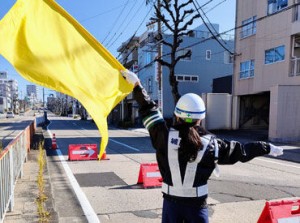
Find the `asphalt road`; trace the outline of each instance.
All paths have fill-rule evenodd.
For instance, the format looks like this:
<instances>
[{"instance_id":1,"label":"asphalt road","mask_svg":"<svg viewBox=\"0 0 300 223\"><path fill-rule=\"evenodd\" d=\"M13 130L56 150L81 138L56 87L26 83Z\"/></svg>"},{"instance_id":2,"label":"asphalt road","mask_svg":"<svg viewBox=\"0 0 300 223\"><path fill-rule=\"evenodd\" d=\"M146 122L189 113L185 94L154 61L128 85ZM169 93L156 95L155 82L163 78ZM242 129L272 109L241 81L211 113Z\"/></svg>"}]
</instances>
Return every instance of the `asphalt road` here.
<instances>
[{"instance_id":1,"label":"asphalt road","mask_svg":"<svg viewBox=\"0 0 300 223\"><path fill-rule=\"evenodd\" d=\"M60 222L111 222L116 223L120 222L157 223L161 221L162 194L159 188L144 189L137 183L140 164L156 162L155 157L148 134L143 129L127 130L109 129L109 141L107 149L107 156L110 160L94 161L68 161L68 148L70 144L97 144L99 149L100 136L96 126L90 121L82 121L69 118L56 117L47 115L51 122L49 129L44 135L48 139L55 133L59 150L52 150L48 147L48 164L51 184L55 206L59 216ZM272 158L268 156L257 158L247 163L238 163L232 166L220 166L221 177L212 176L209 182L209 199L210 223L248 223L256 222L267 200L295 199L300 197L300 166L299 147L288 145L282 145L293 153L294 160L290 161ZM237 141L239 136L236 136Z\"/></svg>"},{"instance_id":2,"label":"asphalt road","mask_svg":"<svg viewBox=\"0 0 300 223\"><path fill-rule=\"evenodd\" d=\"M34 117L32 112L30 112L23 116L15 115L15 118L5 118L5 115L1 114L2 115L0 119L0 140L2 140L3 146L4 147L9 144L10 140L11 141L22 131L34 120Z\"/></svg>"},{"instance_id":3,"label":"asphalt road","mask_svg":"<svg viewBox=\"0 0 300 223\"><path fill-rule=\"evenodd\" d=\"M47 115L51 122L45 132L49 178L51 184L52 198L59 222L106 222L157 223L161 221L162 196L160 188L143 189L141 185L137 185L140 165L146 163L156 163L155 155L147 132L143 129L124 130L110 128L109 133L109 142L107 148L107 156L110 160L94 161L68 161L68 148L70 144L96 144L98 148L101 139L97 127L90 121L83 121L70 118ZM209 211L211 223L251 223L256 222L267 200L300 199L300 145L281 145L286 151L278 160L268 156L257 158L247 163L238 163L234 165L220 166L220 177L212 176L209 182ZM0 119L0 136L7 145L32 119L33 115L26 117L17 117L13 119ZM265 137L264 132L228 131L214 132L222 138L239 140L243 142L257 139L262 141ZM51 138L54 132L57 137L58 150L51 149Z\"/></svg>"}]
</instances>

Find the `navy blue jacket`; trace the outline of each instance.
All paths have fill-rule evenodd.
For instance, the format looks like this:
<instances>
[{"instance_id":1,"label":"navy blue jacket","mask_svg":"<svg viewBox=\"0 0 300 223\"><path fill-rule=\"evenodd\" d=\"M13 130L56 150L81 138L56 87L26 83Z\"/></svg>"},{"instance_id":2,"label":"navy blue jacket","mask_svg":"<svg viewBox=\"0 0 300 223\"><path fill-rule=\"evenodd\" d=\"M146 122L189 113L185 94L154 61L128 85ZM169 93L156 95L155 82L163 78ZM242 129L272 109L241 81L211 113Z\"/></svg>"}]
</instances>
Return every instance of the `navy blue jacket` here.
<instances>
[{"instance_id":1,"label":"navy blue jacket","mask_svg":"<svg viewBox=\"0 0 300 223\"><path fill-rule=\"evenodd\" d=\"M153 147L156 151L156 156L159 168L164 182L169 185L172 185L172 181L169 164L168 163L168 138L170 129L167 125L165 121L161 116L160 112L155 102L150 98L145 90L142 86L136 86L132 94L139 105L139 113L146 128L148 129ZM236 141L229 141L216 138L219 146L218 164L233 164L239 161L242 162L246 162L258 156L267 155L270 151L270 147L268 143L259 141L242 144ZM215 155L214 146L206 149L203 157L197 167L194 183L194 187L197 187L206 184L215 167ZM164 198L177 202L182 202L193 206L204 207L206 206L207 195L200 197L186 198L188 197L180 197L164 194ZM179 156L179 163L181 175L183 180L186 167L188 161ZM197 130L200 136L208 134L208 132L200 126L198 126ZM178 129L174 125L173 128Z\"/></svg>"}]
</instances>

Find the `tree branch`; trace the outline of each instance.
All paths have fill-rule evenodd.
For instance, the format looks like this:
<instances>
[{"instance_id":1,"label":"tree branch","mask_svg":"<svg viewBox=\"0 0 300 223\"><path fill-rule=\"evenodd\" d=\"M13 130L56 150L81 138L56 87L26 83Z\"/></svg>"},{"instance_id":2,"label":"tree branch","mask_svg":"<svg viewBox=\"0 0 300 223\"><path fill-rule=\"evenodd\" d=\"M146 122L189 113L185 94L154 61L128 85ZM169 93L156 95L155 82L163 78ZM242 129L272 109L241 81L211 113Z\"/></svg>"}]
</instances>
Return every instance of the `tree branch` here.
<instances>
[{"instance_id":1,"label":"tree branch","mask_svg":"<svg viewBox=\"0 0 300 223\"><path fill-rule=\"evenodd\" d=\"M175 19L173 11L172 11L170 6L167 1L168 0L163 0L164 2L164 4L161 4L161 8L162 6L169 14L172 18L173 22L175 22Z\"/></svg>"},{"instance_id":2,"label":"tree branch","mask_svg":"<svg viewBox=\"0 0 300 223\"><path fill-rule=\"evenodd\" d=\"M182 59L186 58L191 56L192 54L191 50L189 50L183 55L178 56L175 60L176 63Z\"/></svg>"},{"instance_id":3,"label":"tree branch","mask_svg":"<svg viewBox=\"0 0 300 223\"><path fill-rule=\"evenodd\" d=\"M155 11L156 11L155 14L157 18L157 20L161 20L162 23L170 30L172 31L170 32L174 32L174 30L170 24L169 25L168 21L162 13L161 15L161 13L157 7L157 6L154 5ZM171 11L170 13L172 13Z\"/></svg>"},{"instance_id":4,"label":"tree branch","mask_svg":"<svg viewBox=\"0 0 300 223\"><path fill-rule=\"evenodd\" d=\"M191 35L189 34L194 31L190 30L189 31L183 32L183 31L178 34L179 37Z\"/></svg>"},{"instance_id":5,"label":"tree branch","mask_svg":"<svg viewBox=\"0 0 300 223\"><path fill-rule=\"evenodd\" d=\"M162 40L162 44L165 45L169 46L171 49L173 46L174 45L170 43L165 41L166 40Z\"/></svg>"},{"instance_id":6,"label":"tree branch","mask_svg":"<svg viewBox=\"0 0 300 223\"><path fill-rule=\"evenodd\" d=\"M192 3L193 1L194 0L190 0L187 2L182 4L177 8L180 10L186 6Z\"/></svg>"},{"instance_id":7,"label":"tree branch","mask_svg":"<svg viewBox=\"0 0 300 223\"><path fill-rule=\"evenodd\" d=\"M161 65L166 66L170 68L171 66L171 64L166 62L166 61L163 60L159 58L156 58L155 61L159 62Z\"/></svg>"},{"instance_id":8,"label":"tree branch","mask_svg":"<svg viewBox=\"0 0 300 223\"><path fill-rule=\"evenodd\" d=\"M197 13L197 15L195 15L187 22L186 22L184 26L179 29L179 32L186 30L188 26L192 25L195 19L199 18L200 17Z\"/></svg>"}]
</instances>

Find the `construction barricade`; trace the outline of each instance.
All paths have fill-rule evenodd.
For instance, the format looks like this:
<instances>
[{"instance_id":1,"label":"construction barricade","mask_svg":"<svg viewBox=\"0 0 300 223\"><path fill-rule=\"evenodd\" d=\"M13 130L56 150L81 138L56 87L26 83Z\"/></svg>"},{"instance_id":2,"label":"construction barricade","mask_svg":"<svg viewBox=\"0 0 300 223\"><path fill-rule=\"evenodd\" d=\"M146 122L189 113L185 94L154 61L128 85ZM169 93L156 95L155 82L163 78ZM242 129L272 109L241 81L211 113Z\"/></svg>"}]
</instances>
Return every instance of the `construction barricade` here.
<instances>
[{"instance_id":1,"label":"construction barricade","mask_svg":"<svg viewBox=\"0 0 300 223\"><path fill-rule=\"evenodd\" d=\"M69 161L78 160L97 160L98 158L98 153L97 144L70 144L68 150Z\"/></svg>"},{"instance_id":2,"label":"construction barricade","mask_svg":"<svg viewBox=\"0 0 300 223\"><path fill-rule=\"evenodd\" d=\"M162 185L162 178L157 163L144 163L146 164L141 164L140 167L138 179L138 184L143 184L143 188L150 188L161 187Z\"/></svg>"},{"instance_id":3,"label":"construction barricade","mask_svg":"<svg viewBox=\"0 0 300 223\"><path fill-rule=\"evenodd\" d=\"M263 210L257 222L258 223L299 223L300 221L300 200L283 200L279 201L267 201Z\"/></svg>"}]
</instances>

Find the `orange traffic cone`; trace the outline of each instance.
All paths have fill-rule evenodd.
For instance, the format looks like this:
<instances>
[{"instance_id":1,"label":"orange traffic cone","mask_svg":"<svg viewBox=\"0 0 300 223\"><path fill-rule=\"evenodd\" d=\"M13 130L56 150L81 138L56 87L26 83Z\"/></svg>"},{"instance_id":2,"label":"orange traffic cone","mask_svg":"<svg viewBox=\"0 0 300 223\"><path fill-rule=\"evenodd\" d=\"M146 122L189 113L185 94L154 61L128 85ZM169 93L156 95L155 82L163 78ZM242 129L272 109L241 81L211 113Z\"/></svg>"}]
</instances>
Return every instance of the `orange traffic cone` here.
<instances>
[{"instance_id":1,"label":"orange traffic cone","mask_svg":"<svg viewBox=\"0 0 300 223\"><path fill-rule=\"evenodd\" d=\"M57 146L55 134L53 134L52 141L52 149L57 149Z\"/></svg>"},{"instance_id":2,"label":"orange traffic cone","mask_svg":"<svg viewBox=\"0 0 300 223\"><path fill-rule=\"evenodd\" d=\"M101 160L109 160L109 159L106 154L106 152L105 150L101 157Z\"/></svg>"}]
</instances>

